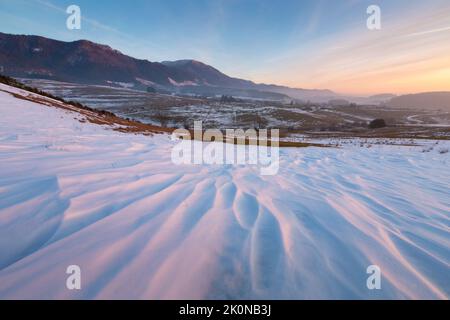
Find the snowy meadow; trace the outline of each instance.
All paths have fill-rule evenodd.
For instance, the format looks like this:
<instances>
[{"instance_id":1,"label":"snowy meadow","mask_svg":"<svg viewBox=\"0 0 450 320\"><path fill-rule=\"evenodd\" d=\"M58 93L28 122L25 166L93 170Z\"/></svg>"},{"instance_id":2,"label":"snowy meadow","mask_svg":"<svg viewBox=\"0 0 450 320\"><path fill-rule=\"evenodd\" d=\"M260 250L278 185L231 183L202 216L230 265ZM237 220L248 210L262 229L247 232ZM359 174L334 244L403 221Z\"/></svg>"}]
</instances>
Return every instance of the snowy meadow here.
<instances>
[{"instance_id":1,"label":"snowy meadow","mask_svg":"<svg viewBox=\"0 0 450 320\"><path fill-rule=\"evenodd\" d=\"M107 127L85 122L82 115L14 97L18 90L1 84L0 90L0 299L53 299L315 299L448 299L450 295L450 182L448 142L420 141L415 146L376 145L362 149L357 141L337 148L279 148L279 171L273 176L261 175L259 168L251 165L173 164L170 155L176 143L167 135L147 136L114 131ZM69 290L66 285L68 266L79 266L81 273L81 290ZM377 265L381 272L381 288L372 290L367 286L368 267Z\"/></svg>"}]
</instances>

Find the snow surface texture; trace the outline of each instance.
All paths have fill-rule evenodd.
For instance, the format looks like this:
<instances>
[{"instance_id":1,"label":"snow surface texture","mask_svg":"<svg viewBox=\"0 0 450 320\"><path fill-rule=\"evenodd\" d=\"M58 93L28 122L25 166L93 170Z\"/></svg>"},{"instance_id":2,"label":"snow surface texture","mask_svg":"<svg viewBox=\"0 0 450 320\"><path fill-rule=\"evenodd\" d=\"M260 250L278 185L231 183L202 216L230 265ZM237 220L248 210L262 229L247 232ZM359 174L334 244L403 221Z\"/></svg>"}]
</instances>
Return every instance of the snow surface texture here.
<instances>
[{"instance_id":1,"label":"snow surface texture","mask_svg":"<svg viewBox=\"0 0 450 320\"><path fill-rule=\"evenodd\" d=\"M438 149L449 145L442 142L430 152L420 152L424 148L394 146L282 149L279 175L260 176L258 168L249 166L172 165L170 155L174 143L165 135L150 137L121 133L94 124L78 122L81 115L17 99L0 90L0 298L75 299L135 298L142 299L259 298L282 299L411 298L448 299L450 295L450 192L449 153L440 153ZM82 273L82 289L70 291L66 287L68 265L80 265ZM382 271L382 290L368 290L366 268L375 263Z\"/></svg>"}]
</instances>

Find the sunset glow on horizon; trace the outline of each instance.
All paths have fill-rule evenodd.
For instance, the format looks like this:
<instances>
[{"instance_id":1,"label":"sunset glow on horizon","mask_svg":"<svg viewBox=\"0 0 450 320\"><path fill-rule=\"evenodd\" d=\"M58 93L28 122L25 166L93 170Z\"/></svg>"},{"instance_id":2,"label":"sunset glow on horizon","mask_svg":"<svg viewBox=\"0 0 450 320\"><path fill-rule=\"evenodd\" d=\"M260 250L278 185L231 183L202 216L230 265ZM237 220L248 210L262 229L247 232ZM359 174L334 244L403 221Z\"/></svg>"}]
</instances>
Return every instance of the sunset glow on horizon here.
<instances>
[{"instance_id":1,"label":"sunset glow on horizon","mask_svg":"<svg viewBox=\"0 0 450 320\"><path fill-rule=\"evenodd\" d=\"M431 91L450 91L450 3L426 7L420 12L405 9L404 15L382 15L382 30L370 31L360 24L351 31L340 34L313 40L307 50L302 50L302 46L288 54L273 59L266 70L259 76L252 79L258 82L267 82L287 85L293 87L303 87L319 89L330 89L343 94L366 95L385 93L404 94Z\"/></svg>"}]
</instances>

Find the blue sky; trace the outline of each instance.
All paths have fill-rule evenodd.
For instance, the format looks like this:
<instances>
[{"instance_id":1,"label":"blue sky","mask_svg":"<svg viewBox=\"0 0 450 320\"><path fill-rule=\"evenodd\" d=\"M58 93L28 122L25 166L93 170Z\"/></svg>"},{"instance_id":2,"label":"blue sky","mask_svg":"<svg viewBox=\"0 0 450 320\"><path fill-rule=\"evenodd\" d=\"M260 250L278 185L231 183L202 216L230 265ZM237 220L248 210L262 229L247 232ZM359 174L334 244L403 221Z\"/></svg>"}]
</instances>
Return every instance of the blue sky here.
<instances>
[{"instance_id":1,"label":"blue sky","mask_svg":"<svg viewBox=\"0 0 450 320\"><path fill-rule=\"evenodd\" d=\"M350 80L347 85L342 85L355 73L368 72L364 65L380 59L386 62L381 67L392 64L418 44L430 42L430 33L433 37L433 51L427 54L428 59L434 58L447 47L434 48L449 35L450 20L449 1L445 0L422 1L416 0L377 1L355 0L190 0L134 0L130 1L84 0L0 0L0 31L18 34L35 34L66 41L86 39L109 45L129 55L154 61L185 59L196 59L212 65L230 75L249 79L259 82L269 82L301 87L329 88L350 93L376 92L384 90L375 86L358 90ZM366 7L375 3L382 8L383 29L377 33L366 29ZM65 24L67 16L65 9L72 3L80 6L83 18L81 30L67 30ZM392 41L399 46L393 36L401 36L424 33L419 39L403 39L397 51L390 52ZM374 56L366 42L377 41L376 54L392 56L391 60ZM342 75L343 79L327 76L327 72ZM356 55L349 62L348 55ZM402 86L396 91L405 91ZM416 61L425 59L422 55ZM344 67L348 72L341 72Z\"/></svg>"}]
</instances>

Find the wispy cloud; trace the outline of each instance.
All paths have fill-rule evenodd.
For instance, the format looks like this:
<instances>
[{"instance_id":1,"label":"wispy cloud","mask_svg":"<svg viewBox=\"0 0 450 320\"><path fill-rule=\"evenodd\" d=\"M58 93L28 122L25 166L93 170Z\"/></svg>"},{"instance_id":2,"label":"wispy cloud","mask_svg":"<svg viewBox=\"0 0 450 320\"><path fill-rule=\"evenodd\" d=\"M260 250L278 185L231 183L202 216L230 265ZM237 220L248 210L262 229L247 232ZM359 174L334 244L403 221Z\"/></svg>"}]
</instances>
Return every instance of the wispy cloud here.
<instances>
[{"instance_id":1,"label":"wispy cloud","mask_svg":"<svg viewBox=\"0 0 450 320\"><path fill-rule=\"evenodd\" d=\"M450 26L448 27L446 27L435 29L419 32L413 33L406 36L408 36L412 37L417 36L427 35L430 34L444 32L450 31Z\"/></svg>"},{"instance_id":2,"label":"wispy cloud","mask_svg":"<svg viewBox=\"0 0 450 320\"><path fill-rule=\"evenodd\" d=\"M264 82L281 83L292 86L301 87L330 88L340 92L357 94L376 93L383 91L397 93L433 90L450 90L450 61L447 56L450 51L449 31L450 3L424 11L417 10L412 14L385 16L383 27L381 31L371 31L361 28L344 32L301 44L290 52L283 52L278 56L271 59L268 67L257 81Z\"/></svg>"},{"instance_id":3,"label":"wispy cloud","mask_svg":"<svg viewBox=\"0 0 450 320\"><path fill-rule=\"evenodd\" d=\"M82 21L83 21L91 25L92 27L104 30L104 31L113 32L119 35L124 36L128 36L127 34L120 31L108 25L102 23L94 19L92 19L88 17L83 13L81 16ZM66 9L56 5L49 1L41 0L33 0L40 5L42 5L59 12L66 14Z\"/></svg>"}]
</instances>

